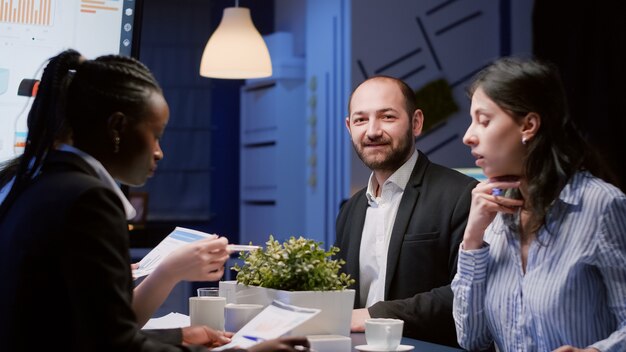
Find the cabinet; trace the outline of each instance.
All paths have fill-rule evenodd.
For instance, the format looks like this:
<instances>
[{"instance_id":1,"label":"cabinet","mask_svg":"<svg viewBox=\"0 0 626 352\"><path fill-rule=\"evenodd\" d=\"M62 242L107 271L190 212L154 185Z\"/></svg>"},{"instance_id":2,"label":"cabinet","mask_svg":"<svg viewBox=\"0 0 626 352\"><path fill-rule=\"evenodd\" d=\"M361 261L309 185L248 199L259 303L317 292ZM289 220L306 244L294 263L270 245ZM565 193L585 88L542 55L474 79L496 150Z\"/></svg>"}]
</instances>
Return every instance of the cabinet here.
<instances>
[{"instance_id":1,"label":"cabinet","mask_svg":"<svg viewBox=\"0 0 626 352\"><path fill-rule=\"evenodd\" d=\"M295 236L305 235L305 195L306 187L305 164L306 142L304 144L306 123L305 98L305 86L303 60L291 57L291 46L290 37L285 33L276 33L266 40L272 57L274 73L271 78L248 80L240 91L241 102L240 119L240 243L264 244L271 234L279 241Z\"/></svg>"}]
</instances>

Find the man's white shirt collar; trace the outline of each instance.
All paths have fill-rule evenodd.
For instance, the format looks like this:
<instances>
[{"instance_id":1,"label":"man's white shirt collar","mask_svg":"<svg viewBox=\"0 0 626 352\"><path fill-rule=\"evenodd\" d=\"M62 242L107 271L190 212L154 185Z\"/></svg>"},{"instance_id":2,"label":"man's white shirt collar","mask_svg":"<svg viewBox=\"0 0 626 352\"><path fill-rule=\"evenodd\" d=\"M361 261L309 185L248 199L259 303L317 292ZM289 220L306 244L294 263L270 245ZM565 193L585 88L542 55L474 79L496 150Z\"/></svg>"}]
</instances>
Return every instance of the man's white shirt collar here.
<instances>
[{"instance_id":1,"label":"man's white shirt collar","mask_svg":"<svg viewBox=\"0 0 626 352\"><path fill-rule=\"evenodd\" d=\"M398 169L387 179L383 185L380 185L381 195L384 184L393 183L403 191L405 188L409 180L414 167L417 161L419 152L416 150L414 150L410 158ZM370 176L366 193L366 197L370 203L376 201L376 189L377 181L375 177L373 171Z\"/></svg>"}]
</instances>

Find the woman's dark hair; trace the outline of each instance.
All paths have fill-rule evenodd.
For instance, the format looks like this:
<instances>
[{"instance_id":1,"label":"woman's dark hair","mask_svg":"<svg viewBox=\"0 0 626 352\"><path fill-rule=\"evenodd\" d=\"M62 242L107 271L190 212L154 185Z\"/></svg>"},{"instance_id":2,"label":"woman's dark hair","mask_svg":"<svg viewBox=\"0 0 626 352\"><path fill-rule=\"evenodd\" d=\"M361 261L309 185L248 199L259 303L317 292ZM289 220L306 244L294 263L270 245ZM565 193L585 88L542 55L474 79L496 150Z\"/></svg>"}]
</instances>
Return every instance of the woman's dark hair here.
<instances>
[{"instance_id":1,"label":"woman's dark hair","mask_svg":"<svg viewBox=\"0 0 626 352\"><path fill-rule=\"evenodd\" d=\"M94 60L85 60L77 51L69 49L50 59L43 73L36 96L28 116L28 126L29 130L24 151L21 157L15 173L15 182L10 193L4 203L15 197L38 173L49 152L54 146L56 141L69 130L74 140L88 138L93 130L105 126L107 118L118 111L132 118L141 118L146 108L148 99L153 92L162 93L161 88L147 67L133 58L115 55L102 56Z\"/></svg>"},{"instance_id":2,"label":"woman's dark hair","mask_svg":"<svg viewBox=\"0 0 626 352\"><path fill-rule=\"evenodd\" d=\"M144 116L148 98L155 92L162 93L157 81L146 66L132 58L114 55L110 55L91 60L84 61L76 71L67 90L67 98L66 115L68 123L73 133L73 140L80 145L81 139L90 138L94 125L104 128L109 116L117 112L123 113L130 118L140 118Z\"/></svg>"},{"instance_id":3,"label":"woman's dark hair","mask_svg":"<svg viewBox=\"0 0 626 352\"><path fill-rule=\"evenodd\" d=\"M512 58L504 58L498 60L478 73L468 90L470 97L479 88L502 109L519 122L531 112L540 115L541 122L538 131L526 144L527 153L523 163L523 171L527 180L531 214L528 229L534 233L545 223L545 219L551 205L574 173L582 169L587 169L597 176L604 177L604 170L598 163L593 150L579 132L569 114L565 93L559 73L555 66L545 62Z\"/></svg>"}]
</instances>

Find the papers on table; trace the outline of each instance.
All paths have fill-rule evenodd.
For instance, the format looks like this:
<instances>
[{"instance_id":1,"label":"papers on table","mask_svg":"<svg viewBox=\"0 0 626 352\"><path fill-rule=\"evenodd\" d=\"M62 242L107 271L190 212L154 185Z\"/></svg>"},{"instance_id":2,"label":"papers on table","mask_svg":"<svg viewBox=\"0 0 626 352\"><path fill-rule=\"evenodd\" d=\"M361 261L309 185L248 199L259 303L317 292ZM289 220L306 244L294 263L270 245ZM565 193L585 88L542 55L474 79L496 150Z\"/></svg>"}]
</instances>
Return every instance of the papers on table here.
<instances>
[{"instance_id":1,"label":"papers on table","mask_svg":"<svg viewBox=\"0 0 626 352\"><path fill-rule=\"evenodd\" d=\"M210 234L194 230L181 227L177 227L139 262L139 267L133 271L133 277L136 279L150 274L166 256L176 249L186 244L205 238L217 238L218 236L214 234Z\"/></svg>"},{"instance_id":2,"label":"papers on table","mask_svg":"<svg viewBox=\"0 0 626 352\"><path fill-rule=\"evenodd\" d=\"M143 329L161 329L178 328L190 326L190 320L189 316L178 313L172 312L162 317L150 319L143 327Z\"/></svg>"},{"instance_id":3,"label":"papers on table","mask_svg":"<svg viewBox=\"0 0 626 352\"><path fill-rule=\"evenodd\" d=\"M219 351L230 348L237 347L244 348L249 347L263 341L276 338L286 334L298 326L319 313L321 309L305 308L285 304L275 300L237 332L232 338L229 344L212 349L214 351ZM172 312L162 317L150 319L142 329L161 329L178 328L190 326L190 318L186 315Z\"/></svg>"},{"instance_id":4,"label":"papers on table","mask_svg":"<svg viewBox=\"0 0 626 352\"><path fill-rule=\"evenodd\" d=\"M245 348L266 340L273 339L282 336L319 313L321 309L308 308L304 308L285 304L275 300L271 304L249 322L236 333L229 344L212 349L215 351L220 351L229 348L238 347Z\"/></svg>"}]
</instances>

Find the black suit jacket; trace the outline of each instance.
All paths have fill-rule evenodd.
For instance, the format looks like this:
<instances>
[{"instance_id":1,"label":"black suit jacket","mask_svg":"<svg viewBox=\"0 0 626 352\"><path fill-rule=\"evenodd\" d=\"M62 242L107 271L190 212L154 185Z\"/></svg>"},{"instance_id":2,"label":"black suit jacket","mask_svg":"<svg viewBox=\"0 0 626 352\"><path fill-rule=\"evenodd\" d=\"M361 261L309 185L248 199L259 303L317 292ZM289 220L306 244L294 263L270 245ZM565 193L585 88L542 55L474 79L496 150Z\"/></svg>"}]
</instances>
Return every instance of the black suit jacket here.
<instances>
[{"instance_id":1,"label":"black suit jacket","mask_svg":"<svg viewBox=\"0 0 626 352\"><path fill-rule=\"evenodd\" d=\"M39 175L13 202L6 204L7 208L0 217L0 351L23 351L41 349L72 351L175 351L201 349L165 344L148 337L139 330L131 305L133 282L131 277L127 225L121 202L114 192L99 180L90 166L74 153L52 152Z\"/></svg>"},{"instance_id":2,"label":"black suit jacket","mask_svg":"<svg viewBox=\"0 0 626 352\"><path fill-rule=\"evenodd\" d=\"M386 301L374 304L368 311L372 317L392 317L404 320L404 336L453 346L457 346L452 310L453 295L449 285L455 275L458 250L466 224L471 200L471 192L477 181L458 172L430 162L424 154L420 153L399 205L389 244L386 273L385 292ZM368 202L365 188L358 192L342 206L336 222L336 246L340 248L338 256L347 262L342 269L356 279L355 309L360 307L359 284L359 254L363 229Z\"/></svg>"}]
</instances>

